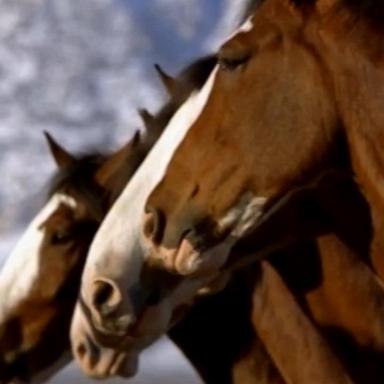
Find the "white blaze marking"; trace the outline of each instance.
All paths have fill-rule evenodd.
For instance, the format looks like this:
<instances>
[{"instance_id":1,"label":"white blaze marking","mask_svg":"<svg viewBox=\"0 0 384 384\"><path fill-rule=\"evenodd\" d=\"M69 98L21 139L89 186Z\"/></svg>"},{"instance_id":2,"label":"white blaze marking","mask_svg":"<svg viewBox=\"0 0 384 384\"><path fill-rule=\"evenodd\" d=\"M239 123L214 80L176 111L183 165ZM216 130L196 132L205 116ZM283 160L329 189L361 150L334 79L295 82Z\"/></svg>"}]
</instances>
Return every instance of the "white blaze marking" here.
<instances>
[{"instance_id":1,"label":"white blaze marking","mask_svg":"<svg viewBox=\"0 0 384 384\"><path fill-rule=\"evenodd\" d=\"M91 287L95 279L104 277L121 282L125 281L128 287L138 282L144 255L143 243L141 236L142 219L146 202L149 196L165 175L168 166L175 152L204 109L212 90L218 70L216 66L201 91L193 93L174 115L160 138L127 185L118 199L108 213L97 233L91 246L82 277L81 293L86 303L90 304L93 300L89 296L92 291ZM253 27L252 16L234 33L242 33L250 31ZM92 311L92 305L89 306Z\"/></svg>"},{"instance_id":2,"label":"white blaze marking","mask_svg":"<svg viewBox=\"0 0 384 384\"><path fill-rule=\"evenodd\" d=\"M28 297L30 290L39 277L40 267L40 249L42 245L44 237L44 230L39 227L52 215L52 213L63 203L73 209L76 207L76 201L69 196L58 193L54 195L32 221L11 254L7 259L0 273L0 319L6 316L7 311L13 307L17 306L24 298Z\"/></svg>"},{"instance_id":3,"label":"white blaze marking","mask_svg":"<svg viewBox=\"0 0 384 384\"><path fill-rule=\"evenodd\" d=\"M87 302L87 293L85 287L92 282L87 282L87 278L97 277L103 271L111 278L121 279L123 271L129 271L129 276L124 276L125 279L135 279L141 266L140 231L146 200L154 188L163 178L174 153L204 109L212 89L218 69L216 66L201 90L192 94L173 116L161 137L141 165L107 215L97 233L91 246L85 267L82 280L82 291L83 297ZM249 17L234 34L250 31L253 27L252 17Z\"/></svg>"},{"instance_id":4,"label":"white blaze marking","mask_svg":"<svg viewBox=\"0 0 384 384\"><path fill-rule=\"evenodd\" d=\"M249 32L253 29L254 25L252 20L253 18L253 16L251 16L241 25L237 32L238 33L244 33Z\"/></svg>"},{"instance_id":5,"label":"white blaze marking","mask_svg":"<svg viewBox=\"0 0 384 384\"><path fill-rule=\"evenodd\" d=\"M226 39L226 43L237 35L241 33L245 33L250 32L253 28L254 27L253 20L253 15L252 15L234 32Z\"/></svg>"},{"instance_id":6,"label":"white blaze marking","mask_svg":"<svg viewBox=\"0 0 384 384\"><path fill-rule=\"evenodd\" d=\"M215 68L202 89L198 92L194 92L173 116L163 134L132 178L104 220L92 244L83 276L83 288L87 286L86 280L89 275L90 279L94 274L98 275L105 271L111 279L115 273L117 278L130 279L132 285L138 277L138 272L142 262L141 248L137 252L137 247L140 243L140 232L145 204L154 187L162 180L174 153L204 109L212 89L218 68ZM87 290L83 289L82 295L87 300ZM128 271L129 275L121 276L124 271Z\"/></svg>"}]
</instances>

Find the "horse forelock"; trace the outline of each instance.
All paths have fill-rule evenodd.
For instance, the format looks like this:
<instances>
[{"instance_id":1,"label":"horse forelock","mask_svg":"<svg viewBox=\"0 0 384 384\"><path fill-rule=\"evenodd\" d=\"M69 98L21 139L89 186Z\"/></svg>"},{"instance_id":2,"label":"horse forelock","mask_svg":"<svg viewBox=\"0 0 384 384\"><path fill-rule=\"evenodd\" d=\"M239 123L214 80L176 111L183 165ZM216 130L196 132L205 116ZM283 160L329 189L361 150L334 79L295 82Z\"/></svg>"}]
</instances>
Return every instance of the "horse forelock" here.
<instances>
[{"instance_id":1,"label":"horse forelock","mask_svg":"<svg viewBox=\"0 0 384 384\"><path fill-rule=\"evenodd\" d=\"M107 155L97 154L86 154L78 157L74 163L70 166L59 170L53 175L49 184L48 198L57 193L63 192L70 195L75 199L80 199L82 203L86 205L89 215L98 221L101 221L105 213L105 209L103 199L107 193L103 188L96 183L95 176L97 171L107 159Z\"/></svg>"}]
</instances>

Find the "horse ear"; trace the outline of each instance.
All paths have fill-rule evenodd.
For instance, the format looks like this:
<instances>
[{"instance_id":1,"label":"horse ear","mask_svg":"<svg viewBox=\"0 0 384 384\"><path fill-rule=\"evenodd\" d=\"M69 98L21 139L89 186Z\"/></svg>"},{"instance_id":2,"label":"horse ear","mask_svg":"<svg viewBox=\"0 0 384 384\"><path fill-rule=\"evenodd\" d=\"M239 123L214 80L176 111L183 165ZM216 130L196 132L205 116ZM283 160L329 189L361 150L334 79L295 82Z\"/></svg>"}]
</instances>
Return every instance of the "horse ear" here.
<instances>
[{"instance_id":1,"label":"horse ear","mask_svg":"<svg viewBox=\"0 0 384 384\"><path fill-rule=\"evenodd\" d=\"M135 157L139 156L140 151L139 144L141 140L141 135L139 131L136 131L131 140L106 160L103 164L98 170L95 176L95 180L99 185L104 186L108 185L114 179L116 174L120 172L124 168L128 173L129 162L135 163Z\"/></svg>"},{"instance_id":2,"label":"horse ear","mask_svg":"<svg viewBox=\"0 0 384 384\"><path fill-rule=\"evenodd\" d=\"M173 94L175 90L177 85L177 81L172 77L165 72L158 64L155 64L154 66L160 78L160 79L167 90L167 92L171 95Z\"/></svg>"},{"instance_id":3,"label":"horse ear","mask_svg":"<svg viewBox=\"0 0 384 384\"><path fill-rule=\"evenodd\" d=\"M140 116L142 120L147 131L150 131L154 124L155 119L153 115L149 113L146 109L138 109L138 113Z\"/></svg>"},{"instance_id":4,"label":"horse ear","mask_svg":"<svg viewBox=\"0 0 384 384\"><path fill-rule=\"evenodd\" d=\"M50 134L46 131L44 131L44 134L48 143L49 148L52 155L55 161L55 162L59 168L65 168L71 166L76 160L74 156L73 156L66 150L56 142Z\"/></svg>"}]
</instances>

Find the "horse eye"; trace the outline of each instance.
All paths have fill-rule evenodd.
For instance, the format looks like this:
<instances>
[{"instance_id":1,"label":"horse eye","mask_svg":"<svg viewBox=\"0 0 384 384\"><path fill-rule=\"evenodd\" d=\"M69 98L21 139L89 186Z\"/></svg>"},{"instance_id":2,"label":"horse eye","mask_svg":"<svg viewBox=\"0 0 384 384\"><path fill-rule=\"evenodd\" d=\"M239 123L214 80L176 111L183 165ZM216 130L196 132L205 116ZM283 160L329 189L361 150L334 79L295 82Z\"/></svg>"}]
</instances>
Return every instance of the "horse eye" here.
<instances>
[{"instance_id":1,"label":"horse eye","mask_svg":"<svg viewBox=\"0 0 384 384\"><path fill-rule=\"evenodd\" d=\"M71 236L69 232L67 231L58 231L51 234L50 243L53 245L62 245L66 243L71 240Z\"/></svg>"},{"instance_id":2,"label":"horse eye","mask_svg":"<svg viewBox=\"0 0 384 384\"><path fill-rule=\"evenodd\" d=\"M243 56L233 57L219 57L219 61L218 61L220 69L226 71L233 71L237 69L239 67L245 64L246 64L249 59L250 55L241 55Z\"/></svg>"}]
</instances>

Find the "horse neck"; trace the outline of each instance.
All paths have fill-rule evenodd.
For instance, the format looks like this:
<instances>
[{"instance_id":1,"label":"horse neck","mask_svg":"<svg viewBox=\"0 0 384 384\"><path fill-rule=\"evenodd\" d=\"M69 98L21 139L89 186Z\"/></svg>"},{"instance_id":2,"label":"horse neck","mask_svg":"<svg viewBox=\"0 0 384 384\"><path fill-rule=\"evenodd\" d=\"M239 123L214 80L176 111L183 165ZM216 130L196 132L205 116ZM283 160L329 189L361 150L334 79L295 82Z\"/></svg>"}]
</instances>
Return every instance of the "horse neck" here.
<instances>
[{"instance_id":1,"label":"horse neck","mask_svg":"<svg viewBox=\"0 0 384 384\"><path fill-rule=\"evenodd\" d=\"M381 254L384 246L384 236L380 236L384 229L384 153L382 149L384 145L384 109L382 103L384 99L384 79L383 50L384 40L381 31L375 26L374 21L363 13L353 14L345 8L343 12L335 10L334 15L328 15L320 20L317 44L325 64L328 68L334 87L336 101L349 149L352 168L363 193L370 207L374 232L371 257L374 266L380 276L384 277L384 258Z\"/></svg>"}]
</instances>

